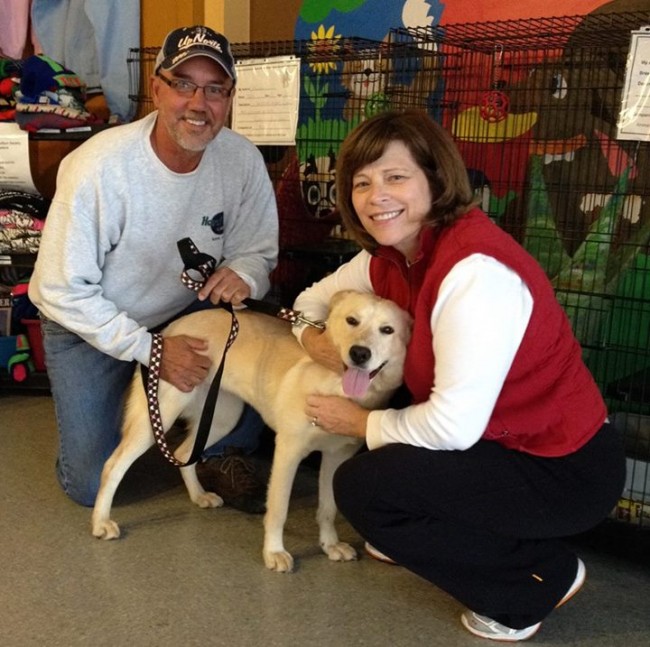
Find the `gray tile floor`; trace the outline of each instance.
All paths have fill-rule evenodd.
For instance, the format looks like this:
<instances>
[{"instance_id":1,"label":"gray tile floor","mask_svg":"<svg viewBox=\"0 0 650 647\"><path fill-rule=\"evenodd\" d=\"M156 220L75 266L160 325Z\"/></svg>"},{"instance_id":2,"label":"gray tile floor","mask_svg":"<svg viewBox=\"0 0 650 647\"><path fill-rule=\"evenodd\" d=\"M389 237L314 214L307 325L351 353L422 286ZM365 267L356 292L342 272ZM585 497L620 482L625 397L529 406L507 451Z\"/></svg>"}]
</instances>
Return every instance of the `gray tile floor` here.
<instances>
[{"instance_id":1,"label":"gray tile floor","mask_svg":"<svg viewBox=\"0 0 650 647\"><path fill-rule=\"evenodd\" d=\"M330 563L318 548L315 524L316 476L313 467L303 465L298 476L286 531L286 544L297 559L296 572L284 576L265 570L261 557L262 519L229 509L200 510L190 504L176 470L153 451L141 458L132 468L119 490L113 516L122 524L123 538L107 543L92 538L89 528L90 511L67 500L56 484L53 471L56 437L52 404L49 396L0 393L0 477L2 484L0 508L0 644L4 647L146 646L209 645L241 647L347 646L398 647L429 645L474 647L493 643L469 636L459 625L460 605L441 591L399 567L388 566L365 557L348 564ZM582 592L572 602L549 617L531 643L539 646L628 647L650 646L650 570L636 559L615 556L591 543L576 546L588 567L588 579ZM361 549L361 540L343 519L340 523L341 537Z\"/></svg>"}]
</instances>

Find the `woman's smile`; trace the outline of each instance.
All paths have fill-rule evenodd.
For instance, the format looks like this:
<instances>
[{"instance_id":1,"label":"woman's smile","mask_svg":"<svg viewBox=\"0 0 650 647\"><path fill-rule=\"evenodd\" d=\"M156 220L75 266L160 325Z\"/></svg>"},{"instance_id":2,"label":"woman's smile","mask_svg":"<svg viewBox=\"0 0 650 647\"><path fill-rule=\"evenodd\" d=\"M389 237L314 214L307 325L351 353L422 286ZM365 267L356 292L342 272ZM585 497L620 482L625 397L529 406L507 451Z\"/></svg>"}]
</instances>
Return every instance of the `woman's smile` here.
<instances>
[{"instance_id":1,"label":"woman's smile","mask_svg":"<svg viewBox=\"0 0 650 647\"><path fill-rule=\"evenodd\" d=\"M369 217L375 222L380 221L386 221L393 220L399 216L402 212L402 210L391 211L382 213L375 215Z\"/></svg>"}]
</instances>

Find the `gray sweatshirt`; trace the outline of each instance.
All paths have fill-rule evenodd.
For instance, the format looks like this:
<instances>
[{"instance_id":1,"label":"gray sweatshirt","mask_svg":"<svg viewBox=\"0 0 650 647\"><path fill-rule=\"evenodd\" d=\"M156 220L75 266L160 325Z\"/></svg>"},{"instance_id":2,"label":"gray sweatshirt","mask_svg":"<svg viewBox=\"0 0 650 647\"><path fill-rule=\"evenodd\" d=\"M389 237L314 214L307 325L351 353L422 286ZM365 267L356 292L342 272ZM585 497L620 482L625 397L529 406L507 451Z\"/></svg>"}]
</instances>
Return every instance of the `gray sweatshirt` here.
<instances>
[{"instance_id":1,"label":"gray sweatshirt","mask_svg":"<svg viewBox=\"0 0 650 647\"><path fill-rule=\"evenodd\" d=\"M278 216L273 189L262 156L250 141L226 128L209 144L197 169L184 175L170 171L155 155L149 137L157 116L155 112L140 120L98 133L63 159L59 168L56 193L47 217L39 252L28 295L44 316L55 321L98 349L118 359L148 363L152 337L146 330L166 321L191 303L196 296L179 281L183 266L176 244L180 238L190 237L201 252L210 254L234 271L250 285L253 299L262 297L269 289L269 274L276 264L278 249Z\"/></svg>"}]
</instances>

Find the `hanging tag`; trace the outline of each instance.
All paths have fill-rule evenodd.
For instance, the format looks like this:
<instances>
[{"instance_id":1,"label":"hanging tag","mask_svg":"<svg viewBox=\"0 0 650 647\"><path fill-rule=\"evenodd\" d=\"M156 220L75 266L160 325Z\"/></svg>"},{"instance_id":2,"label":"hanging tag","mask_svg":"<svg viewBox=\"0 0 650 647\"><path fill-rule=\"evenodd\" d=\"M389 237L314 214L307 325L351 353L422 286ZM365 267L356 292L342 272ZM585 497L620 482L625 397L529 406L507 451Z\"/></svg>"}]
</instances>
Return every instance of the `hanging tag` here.
<instances>
[{"instance_id":1,"label":"hanging tag","mask_svg":"<svg viewBox=\"0 0 650 647\"><path fill-rule=\"evenodd\" d=\"M618 129L617 138L624 140L650 141L650 25L646 25L631 33L631 40L626 69L625 82L623 88L619 118L617 124Z\"/></svg>"}]
</instances>

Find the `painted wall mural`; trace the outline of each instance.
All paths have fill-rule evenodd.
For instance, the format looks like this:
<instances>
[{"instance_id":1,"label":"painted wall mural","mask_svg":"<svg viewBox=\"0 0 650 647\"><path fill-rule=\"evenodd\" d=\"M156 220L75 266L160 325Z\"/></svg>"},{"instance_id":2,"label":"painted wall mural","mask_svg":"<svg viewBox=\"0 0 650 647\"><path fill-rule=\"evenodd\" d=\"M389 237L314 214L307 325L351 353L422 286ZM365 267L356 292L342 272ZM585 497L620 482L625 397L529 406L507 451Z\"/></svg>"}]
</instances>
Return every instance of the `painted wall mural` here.
<instances>
[{"instance_id":1,"label":"painted wall mural","mask_svg":"<svg viewBox=\"0 0 650 647\"><path fill-rule=\"evenodd\" d=\"M391 74L385 52L391 28L435 24L440 21L443 7L442 3L417 0L393 2L382 0L306 0L301 6L295 29L295 40L309 43L309 63L304 66L302 81L303 92L297 137L297 163L289 163L280 198L285 200L287 188L298 176L304 205L313 218L327 219L333 214L335 200L334 187L334 168L338 146L348 132L363 119L387 107L389 102L383 90L386 74ZM393 72L394 81L407 88L416 84L426 65L426 58L413 57L414 69Z\"/></svg>"},{"instance_id":2,"label":"painted wall mural","mask_svg":"<svg viewBox=\"0 0 650 647\"><path fill-rule=\"evenodd\" d=\"M279 200L291 200L290 210L323 226L311 230L318 239L336 225L334 182L336 155L341 141L358 122L383 109L416 105L427 110L453 132L484 206L496 221L510 231L535 254L565 298L565 305L583 345L600 345L616 326L610 307L622 285L630 285L629 271L650 272L650 198L647 184L650 173L647 144L616 141L617 107L625 68L620 52L611 55L601 50L590 60L573 61L571 57L586 41L584 35L604 12L650 12L649 0L529 0L525 3L473 0L470 10L465 0L303 0L296 18L294 38L309 45L302 73L303 92L295 158L287 164ZM554 50L535 54L544 58L543 64L513 65L513 55L502 57L497 47L471 70L450 70L441 64L437 45L419 37L434 26L450 32L459 23L559 17L585 16ZM640 290L650 301L650 280ZM462 97L453 91L463 83Z\"/></svg>"},{"instance_id":3,"label":"painted wall mural","mask_svg":"<svg viewBox=\"0 0 650 647\"><path fill-rule=\"evenodd\" d=\"M304 96L301 102L297 148L299 178L303 186L303 201L313 217L329 217L334 207L333 180L332 176L338 145L349 131L362 119L392 105L385 91L387 84L395 94L397 87L404 93L411 91L411 99L434 114L437 102L429 100L444 90L444 85L428 82L429 96L424 96L422 90L423 77L434 73L435 62L431 52L415 53L396 70L390 70L391 60L381 53L388 47L392 30L434 26L468 21L467 3L462 1L414 0L304 0L299 9L294 34L296 40L309 42L313 53L322 55L319 60L306 67L303 77ZM583 14L603 3L596 0L530 0L526 4L477 0L472 3L471 21L512 19L531 16Z\"/></svg>"}]
</instances>

